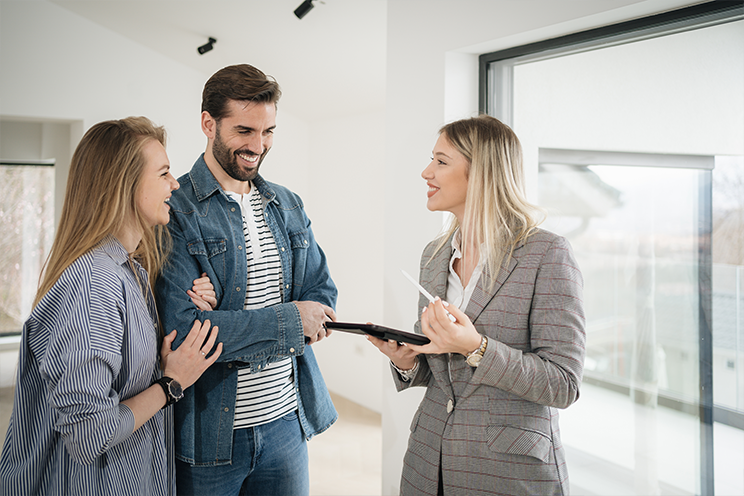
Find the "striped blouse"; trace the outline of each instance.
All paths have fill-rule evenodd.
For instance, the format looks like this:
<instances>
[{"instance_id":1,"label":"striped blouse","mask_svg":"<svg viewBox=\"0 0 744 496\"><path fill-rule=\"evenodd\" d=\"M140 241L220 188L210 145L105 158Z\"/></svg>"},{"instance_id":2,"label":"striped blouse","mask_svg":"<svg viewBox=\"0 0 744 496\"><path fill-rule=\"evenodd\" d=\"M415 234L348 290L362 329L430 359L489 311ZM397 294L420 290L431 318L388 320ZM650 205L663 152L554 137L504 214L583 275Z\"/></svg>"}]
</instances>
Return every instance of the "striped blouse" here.
<instances>
[{"instance_id":1,"label":"striped blouse","mask_svg":"<svg viewBox=\"0 0 744 496\"><path fill-rule=\"evenodd\" d=\"M98 246L75 261L36 306L23 328L13 410L0 462L0 493L7 495L73 495L104 494L129 495L175 495L172 423L172 409L161 410L135 432L133 412L120 402L146 390L160 374L155 305L150 290L144 297L134 272L146 285L147 273L138 263L128 261L128 253L115 238L109 237Z\"/></svg>"},{"instance_id":2,"label":"striped blouse","mask_svg":"<svg viewBox=\"0 0 744 496\"><path fill-rule=\"evenodd\" d=\"M244 307L246 310L263 308L281 303L282 266L275 241L263 215L263 200L256 187L252 183L250 192L246 195L229 193L241 206L248 269L247 273L246 294ZM251 372L250 368L243 368L239 370L234 426L237 429L265 424L283 416L297 408L297 401L292 372L292 361L289 356L269 364L264 370Z\"/></svg>"}]
</instances>

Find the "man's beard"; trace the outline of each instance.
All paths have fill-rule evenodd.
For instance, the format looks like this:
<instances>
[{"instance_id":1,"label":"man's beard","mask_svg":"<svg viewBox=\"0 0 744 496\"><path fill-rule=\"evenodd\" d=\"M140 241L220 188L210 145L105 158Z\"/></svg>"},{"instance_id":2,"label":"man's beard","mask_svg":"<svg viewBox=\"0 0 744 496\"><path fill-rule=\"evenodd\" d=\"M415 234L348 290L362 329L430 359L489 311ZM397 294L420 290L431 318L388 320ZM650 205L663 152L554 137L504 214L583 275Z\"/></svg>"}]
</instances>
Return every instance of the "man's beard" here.
<instances>
[{"instance_id":1,"label":"man's beard","mask_svg":"<svg viewBox=\"0 0 744 496\"><path fill-rule=\"evenodd\" d=\"M256 163L256 167L250 170L246 170L238 165L237 161L236 152L228 148L222 140L218 126L212 148L212 153L215 159L229 176L234 179L240 181L245 182L253 180L258 174L259 168L269 149L265 150ZM245 155L257 155L248 150L240 151Z\"/></svg>"}]
</instances>

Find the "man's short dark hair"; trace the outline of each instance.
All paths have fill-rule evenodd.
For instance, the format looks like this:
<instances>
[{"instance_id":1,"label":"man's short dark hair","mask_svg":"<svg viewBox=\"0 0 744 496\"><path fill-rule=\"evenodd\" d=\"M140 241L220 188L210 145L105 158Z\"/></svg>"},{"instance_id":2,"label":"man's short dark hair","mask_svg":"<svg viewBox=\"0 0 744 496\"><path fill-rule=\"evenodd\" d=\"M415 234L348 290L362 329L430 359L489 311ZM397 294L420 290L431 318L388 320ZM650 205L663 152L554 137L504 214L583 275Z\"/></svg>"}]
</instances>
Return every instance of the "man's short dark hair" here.
<instances>
[{"instance_id":1,"label":"man's short dark hair","mask_svg":"<svg viewBox=\"0 0 744 496\"><path fill-rule=\"evenodd\" d=\"M229 100L248 101L276 104L281 96L281 90L274 78L265 74L260 70L248 64L240 64L226 67L215 73L205 84L202 96L202 111L207 111L215 120L219 120L227 114L227 104Z\"/></svg>"}]
</instances>

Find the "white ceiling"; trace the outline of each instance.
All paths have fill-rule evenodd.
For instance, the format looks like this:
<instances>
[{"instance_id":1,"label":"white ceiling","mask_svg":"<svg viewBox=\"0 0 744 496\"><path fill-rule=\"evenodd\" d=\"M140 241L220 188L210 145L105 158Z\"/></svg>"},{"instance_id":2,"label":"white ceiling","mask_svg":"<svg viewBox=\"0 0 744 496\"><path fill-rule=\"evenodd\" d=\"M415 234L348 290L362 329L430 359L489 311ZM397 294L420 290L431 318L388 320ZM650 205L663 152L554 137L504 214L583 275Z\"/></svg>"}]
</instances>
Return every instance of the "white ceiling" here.
<instances>
[{"instance_id":1,"label":"white ceiling","mask_svg":"<svg viewBox=\"0 0 744 496\"><path fill-rule=\"evenodd\" d=\"M56 4L157 52L205 74L205 79L221 67L238 63L250 63L276 78L283 90L282 104L303 120L314 120L378 110L385 106L386 0L323 0L300 21L293 13L303 0L50 0ZM203 55L198 54L197 47L207 42L209 36L217 39L213 50Z\"/></svg>"},{"instance_id":2,"label":"white ceiling","mask_svg":"<svg viewBox=\"0 0 744 496\"><path fill-rule=\"evenodd\" d=\"M205 80L218 69L231 64L250 63L276 78L284 91L280 106L303 120L312 121L382 110L385 104L386 76L387 11L389 2L406 2L406 0L315 0L315 7L300 21L293 13L303 0L48 0L167 57L203 73ZM396 9L410 11L410 17L425 26L411 26L412 43L438 43L440 35L449 36L449 23L494 22L494 31L502 35L514 31L518 36L503 38L503 42L521 44L520 35L533 42L534 29L554 25L538 39L596 26L598 22L610 23L695 2L684 0L432 0L428 12L419 10L422 2L394 3ZM218 39L213 50L203 55L197 54L197 47L206 43L209 37ZM473 45L473 53L497 48ZM473 13L482 11L491 13L473 19ZM591 19L598 12L605 17Z\"/></svg>"}]
</instances>

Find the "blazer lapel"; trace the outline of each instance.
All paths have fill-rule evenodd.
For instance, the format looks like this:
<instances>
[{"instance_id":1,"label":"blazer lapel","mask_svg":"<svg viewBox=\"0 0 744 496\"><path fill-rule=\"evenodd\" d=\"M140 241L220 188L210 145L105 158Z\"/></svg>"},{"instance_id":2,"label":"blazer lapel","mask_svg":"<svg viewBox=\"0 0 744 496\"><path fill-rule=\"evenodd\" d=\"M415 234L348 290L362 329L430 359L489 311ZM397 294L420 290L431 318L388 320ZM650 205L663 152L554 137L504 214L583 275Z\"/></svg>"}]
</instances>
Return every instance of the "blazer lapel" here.
<instances>
[{"instance_id":1,"label":"blazer lapel","mask_svg":"<svg viewBox=\"0 0 744 496\"><path fill-rule=\"evenodd\" d=\"M492 279L485 267L474 290L465 312L472 322L475 322L482 312L499 291L518 264L518 258L515 256L520 248L517 248L506 264L502 264L497 278L493 288L489 290Z\"/></svg>"},{"instance_id":2,"label":"blazer lapel","mask_svg":"<svg viewBox=\"0 0 744 496\"><path fill-rule=\"evenodd\" d=\"M441 250L432 257L424 269L422 276L421 285L434 297L440 297L443 301L446 295L447 281L449 273L449 262L451 257L450 240ZM425 355L432 374L442 390L452 399L454 399L454 393L449 376L447 360L447 354ZM421 300L426 300L423 296Z\"/></svg>"},{"instance_id":3,"label":"blazer lapel","mask_svg":"<svg viewBox=\"0 0 744 496\"><path fill-rule=\"evenodd\" d=\"M502 264L497 278L493 288L489 291L485 288L489 288L492 280L487 270L484 270L474 291L465 313L471 320L474 324L478 318L490 302L495 297L518 265L519 258L518 257L520 249L524 245L520 245L514 252L506 264ZM462 395L463 399L469 397L479 386L471 382L465 388Z\"/></svg>"}]
</instances>

